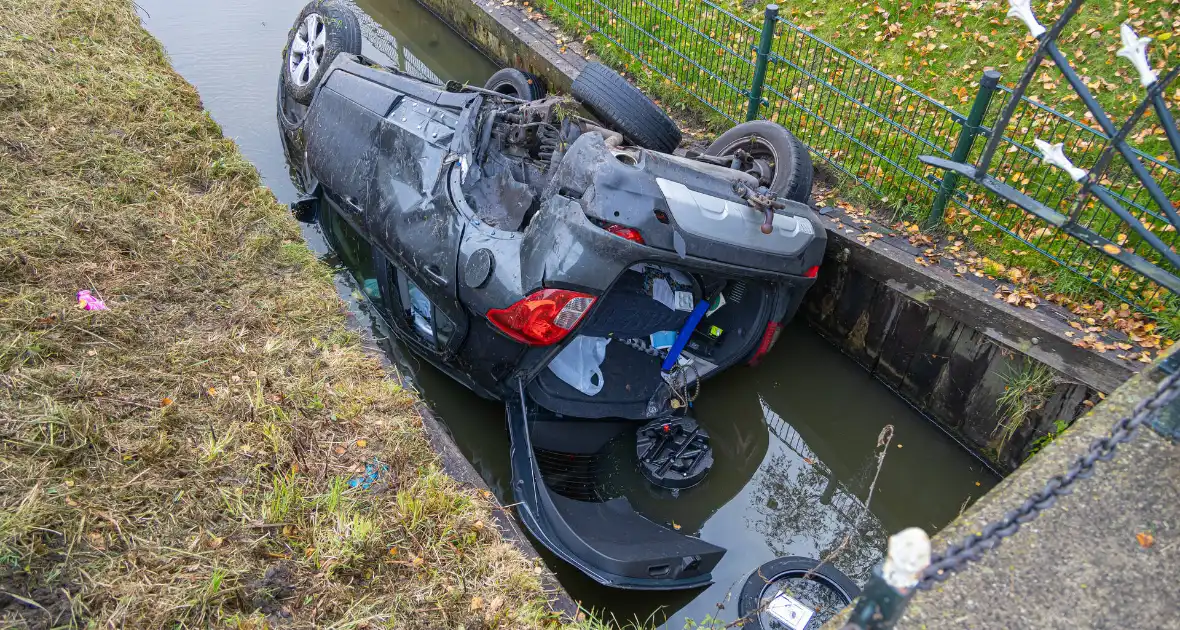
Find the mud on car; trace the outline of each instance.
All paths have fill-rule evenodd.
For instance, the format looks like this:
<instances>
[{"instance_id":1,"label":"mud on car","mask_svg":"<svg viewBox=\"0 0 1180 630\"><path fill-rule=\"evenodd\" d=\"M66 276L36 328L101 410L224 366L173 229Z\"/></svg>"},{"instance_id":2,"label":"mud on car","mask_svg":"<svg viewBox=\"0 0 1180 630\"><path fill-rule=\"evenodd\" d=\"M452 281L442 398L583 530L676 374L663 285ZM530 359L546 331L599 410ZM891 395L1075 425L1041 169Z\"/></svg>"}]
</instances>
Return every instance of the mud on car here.
<instances>
[{"instance_id":1,"label":"mud on car","mask_svg":"<svg viewBox=\"0 0 1180 630\"><path fill-rule=\"evenodd\" d=\"M589 496L570 489L567 472L547 470L544 453L592 454L623 426L637 431L637 457L653 484L682 488L698 481L712 462L708 439L687 412L704 381L736 365L756 362L774 346L780 327L794 316L822 261L826 235L808 203L812 172L807 150L781 126L763 121L737 125L702 152L674 155L682 134L664 112L620 76L602 65L589 63L572 85L572 97L547 96L538 78L515 69L500 70L484 87L431 83L362 57L359 25L347 5L317 0L302 10L288 41L277 97L284 147L303 196L291 206L301 220L319 223L333 248L350 252L366 295L405 346L480 395L505 402L512 445L513 490L521 521L544 546L601 583L625 588L670 589L705 585L725 549L646 520L622 497Z\"/></svg>"}]
</instances>

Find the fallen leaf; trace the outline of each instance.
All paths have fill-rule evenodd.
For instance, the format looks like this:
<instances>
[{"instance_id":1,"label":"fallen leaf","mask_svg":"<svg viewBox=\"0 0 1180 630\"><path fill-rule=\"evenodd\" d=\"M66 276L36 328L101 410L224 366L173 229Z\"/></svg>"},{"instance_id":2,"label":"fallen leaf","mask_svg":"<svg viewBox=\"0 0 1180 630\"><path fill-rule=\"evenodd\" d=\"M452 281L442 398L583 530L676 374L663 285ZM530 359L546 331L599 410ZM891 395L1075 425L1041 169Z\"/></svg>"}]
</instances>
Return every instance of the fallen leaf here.
<instances>
[{"instance_id":1,"label":"fallen leaf","mask_svg":"<svg viewBox=\"0 0 1180 630\"><path fill-rule=\"evenodd\" d=\"M672 527L676 530L680 530L682 526L673 521L672 523Z\"/></svg>"},{"instance_id":2,"label":"fallen leaf","mask_svg":"<svg viewBox=\"0 0 1180 630\"><path fill-rule=\"evenodd\" d=\"M484 599L480 596L476 596L471 600L470 609L473 611L477 611L484 607Z\"/></svg>"},{"instance_id":3,"label":"fallen leaf","mask_svg":"<svg viewBox=\"0 0 1180 630\"><path fill-rule=\"evenodd\" d=\"M356 446L362 448L366 447L367 445L367 441L363 439L360 439L356 441Z\"/></svg>"},{"instance_id":4,"label":"fallen leaf","mask_svg":"<svg viewBox=\"0 0 1180 630\"><path fill-rule=\"evenodd\" d=\"M172 405L174 401L170 397L166 397L161 400L160 406L162 407L166 407Z\"/></svg>"},{"instance_id":5,"label":"fallen leaf","mask_svg":"<svg viewBox=\"0 0 1180 630\"><path fill-rule=\"evenodd\" d=\"M897 446L897 448L902 448L903 446L903 445L899 443Z\"/></svg>"},{"instance_id":6,"label":"fallen leaf","mask_svg":"<svg viewBox=\"0 0 1180 630\"><path fill-rule=\"evenodd\" d=\"M340 455L345 454L346 450L345 448L341 446L337 446L334 450L336 454Z\"/></svg>"},{"instance_id":7,"label":"fallen leaf","mask_svg":"<svg viewBox=\"0 0 1180 630\"><path fill-rule=\"evenodd\" d=\"M1149 548L1153 546L1154 542L1154 538L1152 534L1148 532L1141 532L1136 534L1136 538L1139 544L1142 548Z\"/></svg>"}]
</instances>

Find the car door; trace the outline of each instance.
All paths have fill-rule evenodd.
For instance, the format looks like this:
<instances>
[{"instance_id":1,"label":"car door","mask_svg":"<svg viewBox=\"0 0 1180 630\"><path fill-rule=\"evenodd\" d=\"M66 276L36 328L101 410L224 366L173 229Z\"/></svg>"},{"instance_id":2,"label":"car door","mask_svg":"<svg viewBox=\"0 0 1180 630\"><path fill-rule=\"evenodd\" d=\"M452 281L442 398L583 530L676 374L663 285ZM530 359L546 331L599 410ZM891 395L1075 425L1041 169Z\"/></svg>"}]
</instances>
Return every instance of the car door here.
<instances>
[{"instance_id":1,"label":"car door","mask_svg":"<svg viewBox=\"0 0 1180 630\"><path fill-rule=\"evenodd\" d=\"M465 105L472 97L460 97L406 77L379 71L356 64L343 64L327 76L309 111L305 125L309 169L344 213L354 219L358 229L409 281L402 288L413 286L413 296L424 297L454 326L439 349L444 355L453 353L466 330L466 315L457 298L456 273L458 246L465 225L452 206L442 181L451 142Z\"/></svg>"}]
</instances>

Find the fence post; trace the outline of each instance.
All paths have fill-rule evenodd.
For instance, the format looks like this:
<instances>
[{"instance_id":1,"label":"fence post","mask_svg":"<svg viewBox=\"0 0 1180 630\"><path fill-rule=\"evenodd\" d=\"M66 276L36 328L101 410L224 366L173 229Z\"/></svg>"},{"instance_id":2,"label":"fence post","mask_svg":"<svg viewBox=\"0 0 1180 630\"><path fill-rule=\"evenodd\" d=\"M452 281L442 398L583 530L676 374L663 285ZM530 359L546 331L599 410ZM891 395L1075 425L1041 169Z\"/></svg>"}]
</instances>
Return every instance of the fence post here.
<instances>
[{"instance_id":1,"label":"fence post","mask_svg":"<svg viewBox=\"0 0 1180 630\"><path fill-rule=\"evenodd\" d=\"M759 110L761 104L764 80L773 42L775 28L779 7L775 4L768 4L764 12L764 20L758 46L753 77L749 92L749 99L746 120L750 121L758 118Z\"/></svg>"},{"instance_id":2,"label":"fence post","mask_svg":"<svg viewBox=\"0 0 1180 630\"><path fill-rule=\"evenodd\" d=\"M964 122L951 157L952 161L962 163L968 159L975 139L980 134L980 126L1001 77L1000 72L993 70L986 70L979 81L979 87L967 119ZM959 175L953 171L948 170L944 175L942 182L932 206L932 210L923 227L929 229L942 224L946 206L957 186Z\"/></svg>"}]
</instances>

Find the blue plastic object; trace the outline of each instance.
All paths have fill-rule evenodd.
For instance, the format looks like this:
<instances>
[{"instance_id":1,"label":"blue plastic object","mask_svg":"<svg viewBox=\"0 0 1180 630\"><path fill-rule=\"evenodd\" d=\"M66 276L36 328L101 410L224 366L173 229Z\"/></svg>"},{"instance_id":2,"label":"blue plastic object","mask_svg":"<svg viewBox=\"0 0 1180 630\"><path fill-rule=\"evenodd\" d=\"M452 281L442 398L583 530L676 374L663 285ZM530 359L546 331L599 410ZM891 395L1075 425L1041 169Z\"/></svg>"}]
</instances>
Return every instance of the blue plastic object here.
<instances>
[{"instance_id":1,"label":"blue plastic object","mask_svg":"<svg viewBox=\"0 0 1180 630\"><path fill-rule=\"evenodd\" d=\"M685 323L677 337L667 357L661 366L662 372L668 372L675 366L678 358L688 341L692 333L703 318L710 306L709 302L702 300L697 304Z\"/></svg>"}]
</instances>

